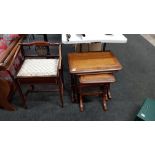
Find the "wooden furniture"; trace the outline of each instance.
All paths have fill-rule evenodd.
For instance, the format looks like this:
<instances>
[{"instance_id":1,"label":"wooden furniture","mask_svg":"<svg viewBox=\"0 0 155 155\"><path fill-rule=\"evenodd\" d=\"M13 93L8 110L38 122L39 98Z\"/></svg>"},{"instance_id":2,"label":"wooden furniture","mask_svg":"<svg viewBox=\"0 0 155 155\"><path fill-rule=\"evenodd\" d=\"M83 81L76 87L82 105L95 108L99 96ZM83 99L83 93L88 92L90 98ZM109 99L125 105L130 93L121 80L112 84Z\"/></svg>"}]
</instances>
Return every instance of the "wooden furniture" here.
<instances>
[{"instance_id":1,"label":"wooden furniture","mask_svg":"<svg viewBox=\"0 0 155 155\"><path fill-rule=\"evenodd\" d=\"M42 35L43 36L43 40L46 42L48 42L48 38L47 34L28 34L27 37L28 42L31 42L36 41L35 36L38 35ZM47 47L47 51L48 55L50 55L50 51L49 47Z\"/></svg>"},{"instance_id":2,"label":"wooden furniture","mask_svg":"<svg viewBox=\"0 0 155 155\"><path fill-rule=\"evenodd\" d=\"M5 109L10 111L14 111L15 109L15 108L10 102L11 97L15 90L15 86L14 83L9 75L7 77L3 76L2 72L3 73L5 73L5 75L7 74L9 69L13 66L16 60L14 56L15 56L17 48L18 47L18 43L21 43L23 40L24 36L19 37L21 38L17 38L11 42L11 43L5 51L2 51L4 52L0 54L0 107L4 108ZM17 58L19 56L17 55L16 55ZM12 59L12 63L11 61Z\"/></svg>"},{"instance_id":3,"label":"wooden furniture","mask_svg":"<svg viewBox=\"0 0 155 155\"><path fill-rule=\"evenodd\" d=\"M22 64L19 68L19 70L15 79L15 82L22 98L23 104L25 108L27 108L26 101L26 99L23 93L22 94L21 84L28 84L31 86L31 90L28 90L27 94L32 91L38 92L38 91L34 89L34 84L48 84L55 85L59 88L50 91L55 91L59 92L60 96L61 105L63 108L63 90L62 73L61 60L62 62L61 51L61 44L56 43L52 43L41 41L42 42L38 41L37 42L27 43L20 44L22 51L24 59L23 59L21 64ZM43 55L35 56L33 55L29 56L25 56L24 54L23 47L25 47L26 46L35 46L36 52L43 53ZM53 54L49 56L50 55L45 55L45 49L47 52L47 47L51 47L50 46L58 48L57 53L59 53L55 55ZM48 92L47 89L46 92Z\"/></svg>"},{"instance_id":4,"label":"wooden furniture","mask_svg":"<svg viewBox=\"0 0 155 155\"><path fill-rule=\"evenodd\" d=\"M109 95L110 89L110 84L116 81L114 75L110 73L102 73L100 74L96 74L80 75L79 78L79 82L78 89L80 104L80 111L82 112L84 111L83 96L91 96L95 95L96 96L100 96L102 97L102 101L103 109L105 112L107 109L107 104L106 100L108 99L106 97L107 95L109 100L111 97L110 93ZM90 89L93 88L92 90Z\"/></svg>"},{"instance_id":5,"label":"wooden furniture","mask_svg":"<svg viewBox=\"0 0 155 155\"><path fill-rule=\"evenodd\" d=\"M73 102L77 100L77 76L81 75L92 74L97 74L101 73L118 71L122 69L122 65L120 63L113 53L109 51L110 52L94 52L76 53L69 53L68 56L69 70L71 77L71 84L72 100Z\"/></svg>"},{"instance_id":6,"label":"wooden furniture","mask_svg":"<svg viewBox=\"0 0 155 155\"><path fill-rule=\"evenodd\" d=\"M117 71L122 69L122 67L118 60L112 52L86 52L84 53L69 53L68 56L69 69L71 74L75 74L90 73L110 71Z\"/></svg>"},{"instance_id":7,"label":"wooden furniture","mask_svg":"<svg viewBox=\"0 0 155 155\"><path fill-rule=\"evenodd\" d=\"M10 88L12 88L11 83L9 83L9 81L2 79L0 79L0 107L4 108L5 109L10 111L14 111L15 109L15 107L10 103L9 98L10 100L10 95L11 91L12 91L14 90Z\"/></svg>"}]
</instances>

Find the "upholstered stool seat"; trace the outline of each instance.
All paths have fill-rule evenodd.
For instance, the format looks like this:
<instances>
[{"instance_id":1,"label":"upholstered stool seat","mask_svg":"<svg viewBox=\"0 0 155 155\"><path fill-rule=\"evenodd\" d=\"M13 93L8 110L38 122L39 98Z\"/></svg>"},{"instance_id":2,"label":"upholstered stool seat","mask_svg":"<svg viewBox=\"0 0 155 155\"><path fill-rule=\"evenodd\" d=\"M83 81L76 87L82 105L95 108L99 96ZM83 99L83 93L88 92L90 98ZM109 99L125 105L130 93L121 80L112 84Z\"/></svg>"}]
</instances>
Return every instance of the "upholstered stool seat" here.
<instances>
[{"instance_id":1,"label":"upholstered stool seat","mask_svg":"<svg viewBox=\"0 0 155 155\"><path fill-rule=\"evenodd\" d=\"M106 101L107 99L107 95L110 99L110 84L116 81L116 80L113 74L111 73L103 73L101 74L81 75L79 78L79 85L78 89L80 100L80 111L82 112L84 110L83 99L82 97L85 96L102 96L102 100L103 110L106 111L107 109L107 105ZM97 86L100 89L96 89ZM87 89L85 92L86 87ZM93 90L93 91L90 90L94 89Z\"/></svg>"},{"instance_id":2,"label":"upholstered stool seat","mask_svg":"<svg viewBox=\"0 0 155 155\"><path fill-rule=\"evenodd\" d=\"M23 64L17 75L17 77L44 77L57 76L58 63L58 59L26 59Z\"/></svg>"}]
</instances>

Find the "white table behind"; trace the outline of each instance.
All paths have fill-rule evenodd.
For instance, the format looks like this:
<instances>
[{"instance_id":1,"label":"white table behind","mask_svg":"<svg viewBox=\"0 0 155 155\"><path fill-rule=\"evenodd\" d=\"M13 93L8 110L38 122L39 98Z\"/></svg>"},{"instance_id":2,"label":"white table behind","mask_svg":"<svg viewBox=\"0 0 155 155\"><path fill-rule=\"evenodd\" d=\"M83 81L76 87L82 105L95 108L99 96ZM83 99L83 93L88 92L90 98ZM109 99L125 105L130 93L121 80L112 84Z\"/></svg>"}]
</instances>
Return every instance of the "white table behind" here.
<instances>
[{"instance_id":1,"label":"white table behind","mask_svg":"<svg viewBox=\"0 0 155 155\"><path fill-rule=\"evenodd\" d=\"M71 34L71 36L68 42L67 39L66 34L62 34L62 43L65 44L72 44L91 43L95 42L108 43L127 43L127 39L124 35L120 34L114 34L110 35L102 34L86 34L86 36L84 37L80 36L82 35L76 34Z\"/></svg>"}]
</instances>

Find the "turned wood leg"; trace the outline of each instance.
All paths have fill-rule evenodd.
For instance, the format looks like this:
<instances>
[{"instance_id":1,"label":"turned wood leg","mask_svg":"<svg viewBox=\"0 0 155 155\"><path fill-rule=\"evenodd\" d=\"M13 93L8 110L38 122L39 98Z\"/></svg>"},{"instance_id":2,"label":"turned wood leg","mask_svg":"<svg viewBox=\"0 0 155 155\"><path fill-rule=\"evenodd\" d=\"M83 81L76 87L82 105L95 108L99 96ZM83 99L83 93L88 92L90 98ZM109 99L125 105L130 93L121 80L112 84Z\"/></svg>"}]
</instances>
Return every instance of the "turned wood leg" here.
<instances>
[{"instance_id":1,"label":"turned wood leg","mask_svg":"<svg viewBox=\"0 0 155 155\"><path fill-rule=\"evenodd\" d=\"M106 100L106 96L103 92L102 98L102 102L103 110L106 111L107 111L107 104Z\"/></svg>"},{"instance_id":2,"label":"turned wood leg","mask_svg":"<svg viewBox=\"0 0 155 155\"><path fill-rule=\"evenodd\" d=\"M80 96L80 112L83 112L84 111L84 107L82 97L81 93Z\"/></svg>"},{"instance_id":3,"label":"turned wood leg","mask_svg":"<svg viewBox=\"0 0 155 155\"><path fill-rule=\"evenodd\" d=\"M105 95L106 102L107 100L108 102L108 98L107 85L105 84L103 85L100 86L100 87L102 91L102 92L106 92Z\"/></svg>"},{"instance_id":4,"label":"turned wood leg","mask_svg":"<svg viewBox=\"0 0 155 155\"><path fill-rule=\"evenodd\" d=\"M108 99L112 99L111 93L109 89L108 94Z\"/></svg>"},{"instance_id":5,"label":"turned wood leg","mask_svg":"<svg viewBox=\"0 0 155 155\"><path fill-rule=\"evenodd\" d=\"M83 100L82 96L83 97L82 95L81 88L79 85L78 90L78 94L77 92L78 95L77 96L79 101L80 111L81 112L85 111L84 110Z\"/></svg>"},{"instance_id":6,"label":"turned wood leg","mask_svg":"<svg viewBox=\"0 0 155 155\"><path fill-rule=\"evenodd\" d=\"M76 84L75 86L76 82L75 84L75 79L74 75L71 74L71 100L72 102L76 102L76 97L75 93L76 95L76 89L75 91L76 88Z\"/></svg>"},{"instance_id":7,"label":"turned wood leg","mask_svg":"<svg viewBox=\"0 0 155 155\"><path fill-rule=\"evenodd\" d=\"M111 93L110 90L110 84L108 84L108 85L107 91L108 99L112 99Z\"/></svg>"},{"instance_id":8,"label":"turned wood leg","mask_svg":"<svg viewBox=\"0 0 155 155\"><path fill-rule=\"evenodd\" d=\"M105 99L107 102L109 98L108 97L108 93L106 93L105 95Z\"/></svg>"},{"instance_id":9,"label":"turned wood leg","mask_svg":"<svg viewBox=\"0 0 155 155\"><path fill-rule=\"evenodd\" d=\"M59 83L59 92L61 104L62 108L64 107L63 94L63 84L60 76Z\"/></svg>"}]
</instances>

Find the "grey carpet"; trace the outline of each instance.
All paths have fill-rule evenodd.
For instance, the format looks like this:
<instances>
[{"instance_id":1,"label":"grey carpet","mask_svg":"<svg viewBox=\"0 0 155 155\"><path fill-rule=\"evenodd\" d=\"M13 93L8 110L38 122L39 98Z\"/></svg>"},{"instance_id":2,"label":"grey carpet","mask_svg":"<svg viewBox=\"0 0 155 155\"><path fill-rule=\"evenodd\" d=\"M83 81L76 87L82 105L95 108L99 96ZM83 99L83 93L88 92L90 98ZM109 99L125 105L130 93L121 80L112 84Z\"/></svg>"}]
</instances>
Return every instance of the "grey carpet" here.
<instances>
[{"instance_id":1,"label":"grey carpet","mask_svg":"<svg viewBox=\"0 0 155 155\"><path fill-rule=\"evenodd\" d=\"M107 120L109 121L116 120L121 121L130 120L134 120L136 115L140 108L143 103L144 99L148 97L151 98L155 98L155 48L140 35L131 34L125 36L129 39L127 44L108 44L107 49L111 49L119 59L123 66L123 70L115 74L117 79L116 83L112 85L111 89L112 95L112 100L108 102L108 109L107 113L102 110L101 99L97 97L87 97L85 104L85 110L83 113L79 112L79 108L78 104L71 103L70 96L70 91L69 87L70 79L68 74L67 53L73 51L73 46L63 46L63 56L64 70L65 84L64 105L64 109L59 106L60 103L58 94L54 93L50 93L30 94L28 97L27 104L29 108L27 110L23 109L20 105L20 99L17 93L15 95L12 102L16 105L17 109L15 112L10 112L0 109L0 120L31 120L50 121L48 120L57 121L103 121ZM52 40L59 41L60 39L60 35L48 35L50 41L54 41Z\"/></svg>"}]
</instances>

